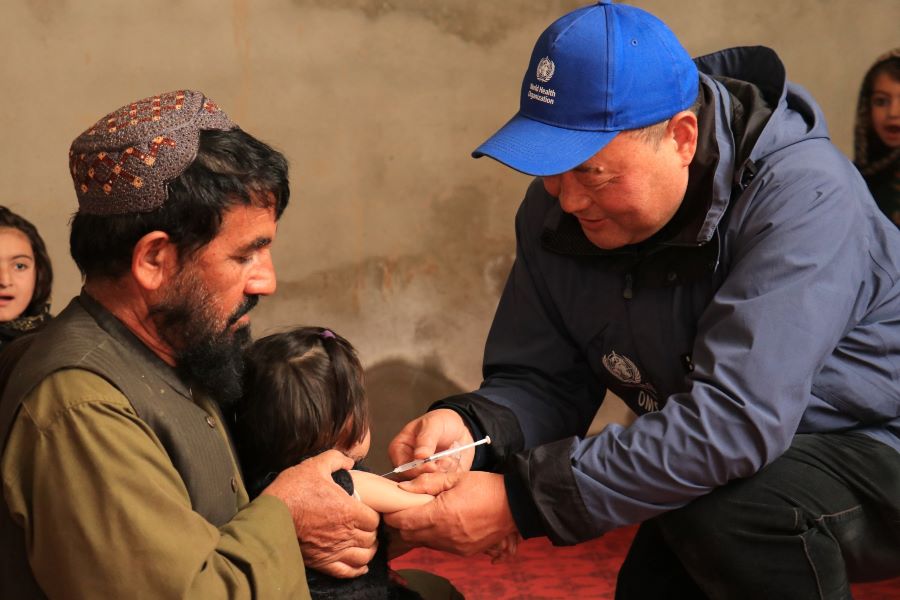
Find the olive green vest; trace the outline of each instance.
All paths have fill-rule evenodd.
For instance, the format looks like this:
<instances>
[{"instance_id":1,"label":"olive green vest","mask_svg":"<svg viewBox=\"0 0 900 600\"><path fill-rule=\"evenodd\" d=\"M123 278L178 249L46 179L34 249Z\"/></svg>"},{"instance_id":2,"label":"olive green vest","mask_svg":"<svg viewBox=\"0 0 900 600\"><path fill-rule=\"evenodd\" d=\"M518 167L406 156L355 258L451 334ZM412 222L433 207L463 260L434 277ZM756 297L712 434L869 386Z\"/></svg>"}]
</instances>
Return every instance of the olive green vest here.
<instances>
[{"instance_id":1,"label":"olive green vest","mask_svg":"<svg viewBox=\"0 0 900 600\"><path fill-rule=\"evenodd\" d=\"M182 384L172 370L145 346L111 314L83 293L38 334L18 340L4 349L0 361L0 457L4 448L21 402L41 381L56 371L72 368L87 370L104 378L128 399L139 417L148 424L161 442L188 490L193 510L217 527L229 522L239 509L238 490L243 488L236 480L233 450L217 428L223 427L223 419L217 408L212 415L193 403L190 389ZM44 598L32 576L27 560L23 529L12 520L4 498L0 494L0 599Z\"/></svg>"}]
</instances>

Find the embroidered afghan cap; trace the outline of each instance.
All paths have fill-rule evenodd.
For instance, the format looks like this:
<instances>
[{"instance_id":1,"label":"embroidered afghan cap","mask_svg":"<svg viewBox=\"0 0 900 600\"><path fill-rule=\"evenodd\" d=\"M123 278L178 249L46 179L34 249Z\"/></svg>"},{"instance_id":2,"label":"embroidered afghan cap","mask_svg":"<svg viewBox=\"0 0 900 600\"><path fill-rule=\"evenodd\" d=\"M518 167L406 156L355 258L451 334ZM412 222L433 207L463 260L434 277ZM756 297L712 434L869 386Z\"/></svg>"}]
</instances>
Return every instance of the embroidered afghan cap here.
<instances>
[{"instance_id":1,"label":"embroidered afghan cap","mask_svg":"<svg viewBox=\"0 0 900 600\"><path fill-rule=\"evenodd\" d=\"M213 101L198 91L185 90L165 93L128 104L102 118L73 141L69 153L69 165L79 203L79 212L83 214L107 215L149 212L163 205L167 198L167 183L182 174L197 156L200 130L229 130L237 127Z\"/></svg>"}]
</instances>

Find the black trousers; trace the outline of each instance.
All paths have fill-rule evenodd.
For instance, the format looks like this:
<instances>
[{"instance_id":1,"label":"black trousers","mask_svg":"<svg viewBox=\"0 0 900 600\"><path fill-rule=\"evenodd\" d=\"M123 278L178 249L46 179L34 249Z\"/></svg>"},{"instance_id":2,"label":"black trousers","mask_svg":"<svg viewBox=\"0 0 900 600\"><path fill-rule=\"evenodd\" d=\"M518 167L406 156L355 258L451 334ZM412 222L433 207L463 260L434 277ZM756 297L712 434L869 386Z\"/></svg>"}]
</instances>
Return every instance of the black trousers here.
<instances>
[{"instance_id":1,"label":"black trousers","mask_svg":"<svg viewBox=\"0 0 900 600\"><path fill-rule=\"evenodd\" d=\"M851 598L849 582L890 578L900 575L900 452L860 434L799 434L787 452L751 478L734 481L683 507L642 523L618 576L616 600L745 599L826 600Z\"/></svg>"}]
</instances>

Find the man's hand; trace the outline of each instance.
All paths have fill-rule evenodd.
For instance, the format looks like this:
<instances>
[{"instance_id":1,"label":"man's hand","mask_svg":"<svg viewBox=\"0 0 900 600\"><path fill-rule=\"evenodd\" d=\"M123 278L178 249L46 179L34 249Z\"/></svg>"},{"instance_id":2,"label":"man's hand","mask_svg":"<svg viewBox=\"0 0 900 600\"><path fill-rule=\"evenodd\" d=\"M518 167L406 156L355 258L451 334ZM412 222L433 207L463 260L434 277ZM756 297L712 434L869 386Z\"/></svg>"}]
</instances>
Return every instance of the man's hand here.
<instances>
[{"instance_id":1,"label":"man's hand","mask_svg":"<svg viewBox=\"0 0 900 600\"><path fill-rule=\"evenodd\" d=\"M353 460L337 451L329 450L282 472L262 493L274 496L285 502L291 512L304 561L307 566L336 577L349 578L365 574L377 548L376 531L379 521L379 514L353 498L333 481L331 474L336 470L353 468Z\"/></svg>"},{"instance_id":2,"label":"man's hand","mask_svg":"<svg viewBox=\"0 0 900 600\"><path fill-rule=\"evenodd\" d=\"M438 409L429 412L406 425L389 444L388 452L393 465L399 465L417 459L426 458L437 452L450 448L455 441L459 446L474 442L472 435L461 416L456 411L449 409ZM402 475L405 477L414 477L422 473L428 473L441 470L440 464L427 463ZM468 471L474 459L475 448L460 452L459 469Z\"/></svg>"},{"instance_id":3,"label":"man's hand","mask_svg":"<svg viewBox=\"0 0 900 600\"><path fill-rule=\"evenodd\" d=\"M400 483L401 487L409 491L436 494L435 500L422 506L384 515L385 522L394 529L405 543L416 546L424 545L433 548L467 556L486 551L518 532L509 509L502 475L475 471L444 474L434 473L425 474L412 481Z\"/></svg>"}]
</instances>

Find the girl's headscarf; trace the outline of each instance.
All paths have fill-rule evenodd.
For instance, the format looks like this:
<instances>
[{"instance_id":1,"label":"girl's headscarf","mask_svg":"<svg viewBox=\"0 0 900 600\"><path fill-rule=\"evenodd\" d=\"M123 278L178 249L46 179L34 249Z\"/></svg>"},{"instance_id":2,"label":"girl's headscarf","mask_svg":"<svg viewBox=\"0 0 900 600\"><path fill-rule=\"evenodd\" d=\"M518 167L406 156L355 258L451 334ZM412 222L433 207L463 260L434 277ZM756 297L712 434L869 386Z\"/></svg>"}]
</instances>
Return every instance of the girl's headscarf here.
<instances>
[{"instance_id":1,"label":"girl's headscarf","mask_svg":"<svg viewBox=\"0 0 900 600\"><path fill-rule=\"evenodd\" d=\"M880 171L893 162L897 162L900 157L900 148L893 149L887 148L880 140L872 127L871 116L871 96L876 70L885 62L892 58L900 60L900 46L880 56L867 72L858 97L856 123L854 134L854 149L855 153L854 162L864 176L872 175Z\"/></svg>"}]
</instances>

